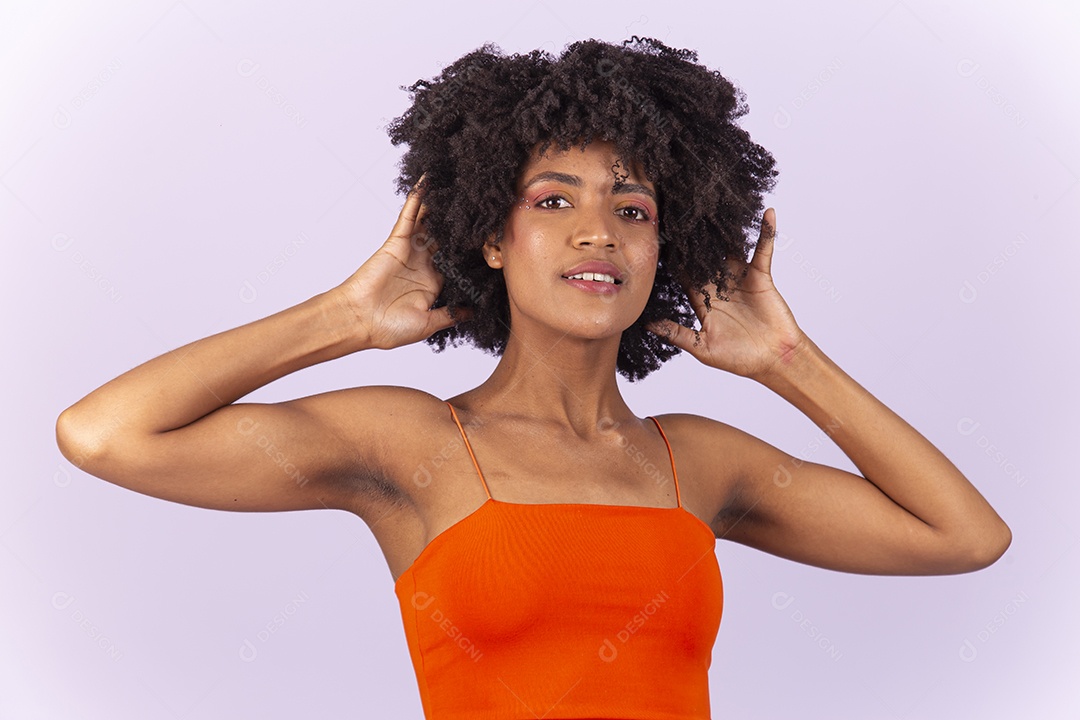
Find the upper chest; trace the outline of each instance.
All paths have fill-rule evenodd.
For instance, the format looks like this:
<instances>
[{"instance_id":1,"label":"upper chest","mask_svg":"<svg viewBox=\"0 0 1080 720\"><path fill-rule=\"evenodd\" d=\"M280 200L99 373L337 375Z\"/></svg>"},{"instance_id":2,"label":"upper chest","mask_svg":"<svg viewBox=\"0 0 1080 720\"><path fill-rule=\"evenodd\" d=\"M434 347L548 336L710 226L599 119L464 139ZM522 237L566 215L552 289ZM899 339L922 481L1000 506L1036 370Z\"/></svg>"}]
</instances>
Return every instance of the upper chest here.
<instances>
[{"instance_id":1,"label":"upper chest","mask_svg":"<svg viewBox=\"0 0 1080 720\"><path fill-rule=\"evenodd\" d=\"M675 428L663 427L668 442L649 418L630 427L612 425L590 438L580 438L523 423L504 427L464 417L460 428L453 424L431 430L408 452L397 454L391 469L393 485L401 491L399 501L370 513L377 522L365 517L381 546L394 578L411 566L432 540L477 511L488 500L526 505L581 504L654 508L682 508L708 526L723 505L729 480L720 469L711 476L700 472L701 460L692 454L693 443Z\"/></svg>"}]
</instances>

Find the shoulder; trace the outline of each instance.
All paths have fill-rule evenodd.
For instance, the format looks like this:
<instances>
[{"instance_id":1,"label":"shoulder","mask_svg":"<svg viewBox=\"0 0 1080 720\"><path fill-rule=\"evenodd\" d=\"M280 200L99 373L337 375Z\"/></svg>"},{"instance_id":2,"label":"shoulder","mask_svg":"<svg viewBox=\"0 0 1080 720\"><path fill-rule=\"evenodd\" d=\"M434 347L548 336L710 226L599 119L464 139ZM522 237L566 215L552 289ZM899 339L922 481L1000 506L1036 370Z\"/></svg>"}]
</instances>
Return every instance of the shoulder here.
<instances>
[{"instance_id":1,"label":"shoulder","mask_svg":"<svg viewBox=\"0 0 1080 720\"><path fill-rule=\"evenodd\" d=\"M433 423L451 419L446 402L427 392L411 388L396 386L366 386L342 389L305 397L293 402L304 404L306 409L335 429L347 433L357 433L363 444L368 444L365 439L383 436L395 436L403 431L412 430L421 431L427 429Z\"/></svg>"},{"instance_id":2,"label":"shoulder","mask_svg":"<svg viewBox=\"0 0 1080 720\"><path fill-rule=\"evenodd\" d=\"M366 386L336 390L306 397L292 402L300 406L351 450L352 473L359 479L357 504L363 508L372 503L399 505L412 504L411 482L412 472L422 459L436 452L446 442L451 430L458 433L446 401L424 391L400 386Z\"/></svg>"},{"instance_id":3,"label":"shoulder","mask_svg":"<svg viewBox=\"0 0 1080 720\"><path fill-rule=\"evenodd\" d=\"M677 463L680 481L701 497L715 517L726 515L738 507L741 487L748 473L752 471L762 447L771 447L756 437L728 423L690 413L673 413L655 416L668 439Z\"/></svg>"},{"instance_id":4,"label":"shoulder","mask_svg":"<svg viewBox=\"0 0 1080 720\"><path fill-rule=\"evenodd\" d=\"M698 415L686 413L671 413L654 416L673 445L679 444L684 456L694 458L728 454L742 445L752 436L727 423Z\"/></svg>"}]
</instances>

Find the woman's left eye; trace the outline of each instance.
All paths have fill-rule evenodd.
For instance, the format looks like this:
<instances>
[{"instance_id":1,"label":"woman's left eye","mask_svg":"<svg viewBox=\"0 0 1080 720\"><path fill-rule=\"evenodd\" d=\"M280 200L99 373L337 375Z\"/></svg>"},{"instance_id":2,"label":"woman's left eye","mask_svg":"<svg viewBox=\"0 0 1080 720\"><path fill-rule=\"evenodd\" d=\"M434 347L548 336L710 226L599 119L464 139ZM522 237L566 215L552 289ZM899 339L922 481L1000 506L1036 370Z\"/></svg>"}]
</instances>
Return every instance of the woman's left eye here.
<instances>
[{"instance_id":1,"label":"woman's left eye","mask_svg":"<svg viewBox=\"0 0 1080 720\"><path fill-rule=\"evenodd\" d=\"M637 213L637 217L623 215L630 219L642 221L647 221L651 219L648 213L643 209L637 206L626 206L618 210L621 212L629 210Z\"/></svg>"}]
</instances>

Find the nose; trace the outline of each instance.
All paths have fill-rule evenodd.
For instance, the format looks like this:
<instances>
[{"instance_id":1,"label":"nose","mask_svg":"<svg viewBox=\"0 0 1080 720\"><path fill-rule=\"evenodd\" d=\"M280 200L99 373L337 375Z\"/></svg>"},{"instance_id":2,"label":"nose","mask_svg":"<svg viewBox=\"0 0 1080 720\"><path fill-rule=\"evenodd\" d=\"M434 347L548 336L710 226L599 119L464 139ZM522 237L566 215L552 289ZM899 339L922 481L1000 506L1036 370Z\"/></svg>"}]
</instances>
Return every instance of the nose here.
<instances>
[{"instance_id":1,"label":"nose","mask_svg":"<svg viewBox=\"0 0 1080 720\"><path fill-rule=\"evenodd\" d=\"M620 239L616 233L615 226L616 217L605 210L598 209L593 211L579 213L578 220L572 239L575 248L588 247L594 247L616 249L620 243Z\"/></svg>"}]
</instances>

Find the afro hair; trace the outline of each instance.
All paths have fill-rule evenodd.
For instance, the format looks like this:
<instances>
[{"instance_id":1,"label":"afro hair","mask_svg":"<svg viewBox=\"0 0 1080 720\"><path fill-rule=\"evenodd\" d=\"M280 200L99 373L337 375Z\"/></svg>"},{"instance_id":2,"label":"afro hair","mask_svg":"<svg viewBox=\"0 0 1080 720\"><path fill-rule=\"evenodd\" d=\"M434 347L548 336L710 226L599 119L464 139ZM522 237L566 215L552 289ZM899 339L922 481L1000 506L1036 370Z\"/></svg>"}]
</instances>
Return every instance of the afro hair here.
<instances>
[{"instance_id":1,"label":"afro hair","mask_svg":"<svg viewBox=\"0 0 1080 720\"><path fill-rule=\"evenodd\" d=\"M743 92L719 73L698 64L696 51L671 48L654 39L633 37L619 46L592 39L571 43L557 59L541 50L507 56L490 42L454 61L433 80L421 80L400 89L410 92L412 105L386 127L393 145L408 144L399 166L397 192L406 194L424 174L424 235L438 243L434 263L446 280L434 307L447 307L452 314L470 307L471 318L426 339L438 351L467 342L497 356L503 353L510 334L509 302L502 273L483 262L481 247L487 238L499 237L516 199L517 180L535 148L542 154L553 144L560 150L597 139L612 142L619 157L640 165L658 192L660 257L652 292L642 315L622 333L616 370L631 381L642 379L680 351L645 328L651 322L666 318L690 327L696 322L685 288L694 288L711 300L704 286L714 283L723 301L733 280L724 263L729 257L748 261L763 207L762 195L775 184L774 158L734 122L748 111Z\"/></svg>"}]
</instances>

